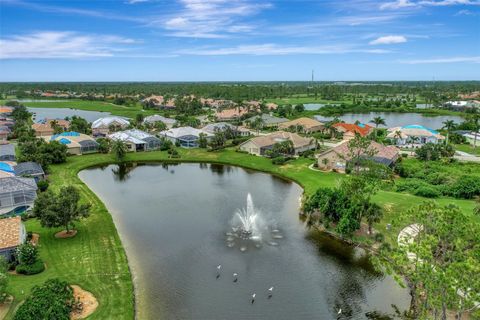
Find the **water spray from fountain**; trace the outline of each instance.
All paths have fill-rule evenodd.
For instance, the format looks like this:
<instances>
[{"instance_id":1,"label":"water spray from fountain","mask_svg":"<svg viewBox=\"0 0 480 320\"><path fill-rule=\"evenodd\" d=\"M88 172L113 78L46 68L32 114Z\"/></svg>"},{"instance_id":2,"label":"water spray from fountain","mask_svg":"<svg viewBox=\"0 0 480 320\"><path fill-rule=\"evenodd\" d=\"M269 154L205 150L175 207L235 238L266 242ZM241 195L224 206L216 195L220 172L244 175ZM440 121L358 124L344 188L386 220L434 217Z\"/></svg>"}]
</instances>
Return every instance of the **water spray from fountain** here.
<instances>
[{"instance_id":1,"label":"water spray from fountain","mask_svg":"<svg viewBox=\"0 0 480 320\"><path fill-rule=\"evenodd\" d=\"M279 244L274 240L283 238L278 229L267 225L265 223L261 216L261 212L257 210L254 206L250 192L247 196L247 203L246 207L236 211L232 220L232 225L231 232L226 233L227 247L239 247L240 251L245 251L250 247L260 248L263 242L274 246Z\"/></svg>"}]
</instances>

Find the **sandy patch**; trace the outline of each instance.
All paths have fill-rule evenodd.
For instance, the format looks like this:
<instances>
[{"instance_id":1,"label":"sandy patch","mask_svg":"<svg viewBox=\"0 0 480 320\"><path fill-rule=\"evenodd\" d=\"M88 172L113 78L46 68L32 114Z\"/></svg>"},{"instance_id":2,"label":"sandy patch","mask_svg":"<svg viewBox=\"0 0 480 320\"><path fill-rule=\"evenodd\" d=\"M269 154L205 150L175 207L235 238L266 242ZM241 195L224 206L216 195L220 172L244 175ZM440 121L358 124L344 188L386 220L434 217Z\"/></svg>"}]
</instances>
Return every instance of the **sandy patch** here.
<instances>
[{"instance_id":1,"label":"sandy patch","mask_svg":"<svg viewBox=\"0 0 480 320\"><path fill-rule=\"evenodd\" d=\"M62 239L66 238L70 238L74 237L77 233L77 230L70 230L70 231L68 234L66 230L63 230L55 234L55 238L60 238Z\"/></svg>"},{"instance_id":2,"label":"sandy patch","mask_svg":"<svg viewBox=\"0 0 480 320\"><path fill-rule=\"evenodd\" d=\"M5 318L5 317L9 310L11 306L12 302L13 299L10 296L5 303L1 304L0 305L0 320L6 319Z\"/></svg>"},{"instance_id":3,"label":"sandy patch","mask_svg":"<svg viewBox=\"0 0 480 320\"><path fill-rule=\"evenodd\" d=\"M32 238L30 242L33 244L31 245L37 246L39 242L40 235L35 233L33 233L32 236Z\"/></svg>"},{"instance_id":4,"label":"sandy patch","mask_svg":"<svg viewBox=\"0 0 480 320\"><path fill-rule=\"evenodd\" d=\"M83 319L87 317L93 313L96 309L98 307L98 303L97 299L93 295L93 294L89 292L84 290L80 287L76 285L71 285L75 301L79 302L81 307L71 313L70 318L71 320L79 319Z\"/></svg>"}]
</instances>

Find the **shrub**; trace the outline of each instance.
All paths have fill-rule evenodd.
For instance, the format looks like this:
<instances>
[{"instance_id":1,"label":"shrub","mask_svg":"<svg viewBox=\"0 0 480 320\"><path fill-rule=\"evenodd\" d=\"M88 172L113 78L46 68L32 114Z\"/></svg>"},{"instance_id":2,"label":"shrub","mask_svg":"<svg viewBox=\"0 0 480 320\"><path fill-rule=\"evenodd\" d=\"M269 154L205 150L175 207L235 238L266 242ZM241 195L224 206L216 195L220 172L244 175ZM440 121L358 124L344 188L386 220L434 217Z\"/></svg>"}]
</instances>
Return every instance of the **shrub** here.
<instances>
[{"instance_id":1,"label":"shrub","mask_svg":"<svg viewBox=\"0 0 480 320\"><path fill-rule=\"evenodd\" d=\"M24 243L17 248L16 253L18 260L19 264L27 265L31 265L35 263L37 261L38 255L38 251L36 247L29 243Z\"/></svg>"},{"instance_id":2,"label":"shrub","mask_svg":"<svg viewBox=\"0 0 480 320\"><path fill-rule=\"evenodd\" d=\"M72 310L74 302L73 291L71 287L66 282L55 279L50 279L40 286L34 286L30 294L25 301L18 309L14 316L14 320L47 319L66 320L70 320L70 313Z\"/></svg>"},{"instance_id":3,"label":"shrub","mask_svg":"<svg viewBox=\"0 0 480 320\"><path fill-rule=\"evenodd\" d=\"M446 193L456 198L472 199L476 196L480 195L480 178L477 176L460 176L455 183L446 189Z\"/></svg>"},{"instance_id":4,"label":"shrub","mask_svg":"<svg viewBox=\"0 0 480 320\"><path fill-rule=\"evenodd\" d=\"M380 233L376 233L374 236L374 240L377 242L383 242L385 238L384 234L383 234L379 232Z\"/></svg>"},{"instance_id":5,"label":"shrub","mask_svg":"<svg viewBox=\"0 0 480 320\"><path fill-rule=\"evenodd\" d=\"M15 269L18 274L28 275L32 275L40 273L44 271L45 270L45 266L42 260L41 259L37 259L33 264L21 264L17 265L16 269Z\"/></svg>"},{"instance_id":6,"label":"shrub","mask_svg":"<svg viewBox=\"0 0 480 320\"><path fill-rule=\"evenodd\" d=\"M429 198L436 198L440 196L441 196L441 192L436 189L436 188L428 186L420 186L414 193L415 195L424 197Z\"/></svg>"},{"instance_id":7,"label":"shrub","mask_svg":"<svg viewBox=\"0 0 480 320\"><path fill-rule=\"evenodd\" d=\"M39 180L41 181L38 181L37 185L38 189L42 192L46 191L48 189L49 185L48 181L44 180Z\"/></svg>"},{"instance_id":8,"label":"shrub","mask_svg":"<svg viewBox=\"0 0 480 320\"><path fill-rule=\"evenodd\" d=\"M283 165L287 160L286 158L282 156L277 156L279 157L272 158L272 164L279 165Z\"/></svg>"}]
</instances>

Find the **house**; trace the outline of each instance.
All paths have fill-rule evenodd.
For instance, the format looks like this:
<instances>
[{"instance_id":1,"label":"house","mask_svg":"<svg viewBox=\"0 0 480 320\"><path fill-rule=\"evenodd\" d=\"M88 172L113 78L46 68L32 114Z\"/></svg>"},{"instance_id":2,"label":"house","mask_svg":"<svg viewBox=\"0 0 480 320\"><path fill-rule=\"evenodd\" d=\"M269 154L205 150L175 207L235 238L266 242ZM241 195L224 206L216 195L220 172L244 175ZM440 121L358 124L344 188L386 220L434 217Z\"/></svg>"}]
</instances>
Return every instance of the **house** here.
<instances>
[{"instance_id":1,"label":"house","mask_svg":"<svg viewBox=\"0 0 480 320\"><path fill-rule=\"evenodd\" d=\"M437 143L446 139L436 131L421 125L406 125L408 126L389 128L388 133L386 137L390 139L398 146L403 146L408 144L417 145L422 145L426 143Z\"/></svg>"},{"instance_id":2,"label":"house","mask_svg":"<svg viewBox=\"0 0 480 320\"><path fill-rule=\"evenodd\" d=\"M11 129L9 127L2 125L0 125L0 141L7 141L8 136L11 132Z\"/></svg>"},{"instance_id":3,"label":"house","mask_svg":"<svg viewBox=\"0 0 480 320\"><path fill-rule=\"evenodd\" d=\"M265 155L266 151L271 149L277 143L283 142L289 140L293 142L294 152L296 155L305 151L315 149L316 145L313 139L303 137L295 133L288 132L282 131L278 131L264 136L259 136L251 139L239 145L239 150L247 152L259 156Z\"/></svg>"},{"instance_id":4,"label":"house","mask_svg":"<svg viewBox=\"0 0 480 320\"><path fill-rule=\"evenodd\" d=\"M268 110L272 111L277 109L278 107L278 105L274 103L267 103L266 106Z\"/></svg>"},{"instance_id":5,"label":"house","mask_svg":"<svg viewBox=\"0 0 480 320\"><path fill-rule=\"evenodd\" d=\"M0 106L0 114L4 115L2 116L8 116L12 114L10 113L12 113L14 109L13 107L5 106Z\"/></svg>"},{"instance_id":6,"label":"house","mask_svg":"<svg viewBox=\"0 0 480 320\"><path fill-rule=\"evenodd\" d=\"M62 131L66 131L68 130L70 126L70 122L66 120L58 119L46 119L42 121L41 122L32 124L32 128L35 132L35 136L39 137L46 136L50 136L54 134L55 132L54 126L56 125L62 129Z\"/></svg>"},{"instance_id":7,"label":"house","mask_svg":"<svg viewBox=\"0 0 480 320\"><path fill-rule=\"evenodd\" d=\"M163 104L164 101L164 97L160 95L151 95L151 96L146 98L142 100L142 103L154 106L159 107Z\"/></svg>"},{"instance_id":8,"label":"house","mask_svg":"<svg viewBox=\"0 0 480 320\"><path fill-rule=\"evenodd\" d=\"M179 143L183 147L187 148L198 147L198 141L200 137L200 134L205 134L207 139L210 139L213 135L213 134L206 132L202 130L189 127L181 127L177 128L174 128L160 132L159 134L174 143Z\"/></svg>"},{"instance_id":9,"label":"house","mask_svg":"<svg viewBox=\"0 0 480 320\"><path fill-rule=\"evenodd\" d=\"M215 134L218 131L224 132L229 129L233 132L234 135L237 135L237 127L228 123L224 122L219 122L215 123L212 123L207 125L202 128L202 130L211 134Z\"/></svg>"},{"instance_id":10,"label":"house","mask_svg":"<svg viewBox=\"0 0 480 320\"><path fill-rule=\"evenodd\" d=\"M341 172L345 172L347 164L351 159L351 154L352 150L349 149L349 142L346 141L335 147L317 155L317 163L319 168L323 170L333 170ZM373 155L369 159L388 166L392 166L399 158L399 149L393 146L385 146L372 140L368 149Z\"/></svg>"},{"instance_id":11,"label":"house","mask_svg":"<svg viewBox=\"0 0 480 320\"><path fill-rule=\"evenodd\" d=\"M14 145L10 144L6 143L8 144L0 144L0 161L16 161L15 149Z\"/></svg>"},{"instance_id":12,"label":"house","mask_svg":"<svg viewBox=\"0 0 480 320\"><path fill-rule=\"evenodd\" d=\"M254 123L258 118L262 118L263 127L268 128L276 128L281 124L289 121L288 119L284 118L276 117L270 114L260 114L262 115L257 115L249 118L244 121L245 125L250 125Z\"/></svg>"},{"instance_id":13,"label":"house","mask_svg":"<svg viewBox=\"0 0 480 320\"><path fill-rule=\"evenodd\" d=\"M0 232L0 256L4 257L7 262L10 262L14 257L15 252L17 247L24 243L27 235L25 227L21 220L21 217L17 216L3 219L0 219L0 230L3 232Z\"/></svg>"},{"instance_id":14,"label":"house","mask_svg":"<svg viewBox=\"0 0 480 320\"><path fill-rule=\"evenodd\" d=\"M303 117L294 120L282 123L278 126L280 130L284 130L294 128L292 129L298 128L302 128L301 132L309 133L321 131L325 128L324 124L314 119Z\"/></svg>"},{"instance_id":15,"label":"house","mask_svg":"<svg viewBox=\"0 0 480 320\"><path fill-rule=\"evenodd\" d=\"M41 165L35 162L23 162L18 164L13 167L15 175L15 176L20 177L30 177L34 178L36 182L45 178L45 173Z\"/></svg>"},{"instance_id":16,"label":"house","mask_svg":"<svg viewBox=\"0 0 480 320\"><path fill-rule=\"evenodd\" d=\"M92 123L92 132L93 136L105 136L113 132L126 129L131 123L125 118L116 116L110 116L108 117L100 118L96 120Z\"/></svg>"},{"instance_id":17,"label":"house","mask_svg":"<svg viewBox=\"0 0 480 320\"><path fill-rule=\"evenodd\" d=\"M238 107L240 108L223 109L225 110L218 111L215 113L215 117L216 117L218 121L230 121L237 120L242 116L248 113L248 109L246 108L242 108Z\"/></svg>"},{"instance_id":18,"label":"house","mask_svg":"<svg viewBox=\"0 0 480 320\"><path fill-rule=\"evenodd\" d=\"M160 139L152 135L140 130L136 129L129 130L123 131L113 133L107 136L110 140L118 140L123 141L127 145L128 151L136 152L139 151L149 151L156 150L160 148L162 143Z\"/></svg>"},{"instance_id":19,"label":"house","mask_svg":"<svg viewBox=\"0 0 480 320\"><path fill-rule=\"evenodd\" d=\"M175 119L167 118L160 115L155 114L155 115L145 117L143 122L146 124L147 123L154 125L157 122L161 122L165 124L168 128L172 128L177 122Z\"/></svg>"},{"instance_id":20,"label":"house","mask_svg":"<svg viewBox=\"0 0 480 320\"><path fill-rule=\"evenodd\" d=\"M357 134L363 137L367 136L372 132L374 128L366 124L360 124L362 123L357 124L341 123L337 123L332 126L332 127L336 129L338 132L343 133L343 139L345 140L349 140L354 138Z\"/></svg>"},{"instance_id":21,"label":"house","mask_svg":"<svg viewBox=\"0 0 480 320\"><path fill-rule=\"evenodd\" d=\"M473 132L468 132L461 134L468 140L466 141L473 145L475 142L476 140L477 145L480 145L480 132L475 133L475 132L471 131Z\"/></svg>"},{"instance_id":22,"label":"house","mask_svg":"<svg viewBox=\"0 0 480 320\"><path fill-rule=\"evenodd\" d=\"M24 212L33 206L36 196L37 185L33 178L11 177L0 178L0 215L13 213L16 214Z\"/></svg>"},{"instance_id":23,"label":"house","mask_svg":"<svg viewBox=\"0 0 480 320\"><path fill-rule=\"evenodd\" d=\"M48 142L53 141L57 141L67 146L68 153L74 155L79 155L89 153L94 153L98 151L99 144L90 136L81 133L75 132L64 132L62 133L45 137L41 137Z\"/></svg>"}]
</instances>

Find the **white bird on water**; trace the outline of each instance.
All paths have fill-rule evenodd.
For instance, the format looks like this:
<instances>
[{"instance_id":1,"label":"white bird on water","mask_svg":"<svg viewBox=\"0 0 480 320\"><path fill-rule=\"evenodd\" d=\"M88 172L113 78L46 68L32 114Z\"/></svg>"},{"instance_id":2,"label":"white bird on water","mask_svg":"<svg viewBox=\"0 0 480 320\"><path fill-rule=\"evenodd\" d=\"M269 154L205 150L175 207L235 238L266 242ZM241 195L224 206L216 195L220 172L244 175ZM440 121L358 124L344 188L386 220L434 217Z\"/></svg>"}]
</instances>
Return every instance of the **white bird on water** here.
<instances>
[{"instance_id":1,"label":"white bird on water","mask_svg":"<svg viewBox=\"0 0 480 320\"><path fill-rule=\"evenodd\" d=\"M337 314L341 314L342 313L342 309L340 308L337 313Z\"/></svg>"},{"instance_id":2,"label":"white bird on water","mask_svg":"<svg viewBox=\"0 0 480 320\"><path fill-rule=\"evenodd\" d=\"M252 297L251 303L253 304L255 301L256 293L254 293L253 292Z\"/></svg>"},{"instance_id":3,"label":"white bird on water","mask_svg":"<svg viewBox=\"0 0 480 320\"><path fill-rule=\"evenodd\" d=\"M268 291L273 292L274 287L273 286L269 288Z\"/></svg>"},{"instance_id":4,"label":"white bird on water","mask_svg":"<svg viewBox=\"0 0 480 320\"><path fill-rule=\"evenodd\" d=\"M217 266L217 270L219 270L223 267L222 266L221 264Z\"/></svg>"}]
</instances>

